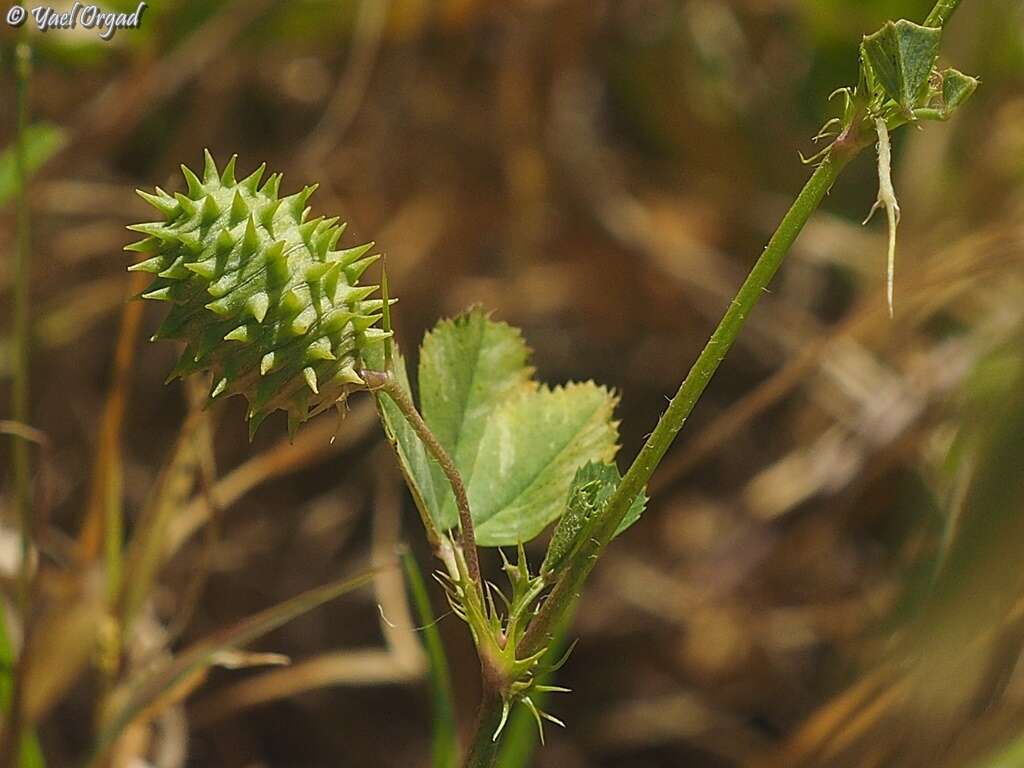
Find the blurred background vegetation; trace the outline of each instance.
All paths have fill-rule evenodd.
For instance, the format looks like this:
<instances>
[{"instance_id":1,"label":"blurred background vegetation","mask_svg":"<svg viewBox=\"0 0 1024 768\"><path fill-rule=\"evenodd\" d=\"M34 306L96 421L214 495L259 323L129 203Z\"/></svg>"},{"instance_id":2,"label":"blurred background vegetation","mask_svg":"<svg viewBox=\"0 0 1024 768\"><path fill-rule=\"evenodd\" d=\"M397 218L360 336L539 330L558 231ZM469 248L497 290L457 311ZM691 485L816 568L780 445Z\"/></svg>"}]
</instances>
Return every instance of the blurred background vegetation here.
<instances>
[{"instance_id":1,"label":"blurred background vegetation","mask_svg":"<svg viewBox=\"0 0 1024 768\"><path fill-rule=\"evenodd\" d=\"M796 152L810 155L829 92L856 79L858 41L890 18L923 19L929 0L161 0L107 44L85 29L35 34L32 96L31 406L29 424L46 438L34 456L39 580L33 611L38 647L25 688L48 765L72 765L87 750L105 690L148 664L282 600L386 558L405 541L428 568L429 555L366 398L356 398L344 424L324 415L288 444L281 413L248 445L241 401L202 412L189 386L162 384L176 350L145 343L162 312L133 302L124 225L150 216L134 187L181 189L178 163L199 164L204 146L246 172L263 161L285 173L285 192L318 180L314 211L350 221L346 244L373 239L387 256L399 338L409 352L435 320L478 302L524 330L543 380L594 379L620 391L625 457L632 457L808 172ZM945 62L982 78L983 86L952 122L897 134L893 175L903 211L897 261L895 320L885 310L885 225L859 225L877 192L876 169L867 152L850 168L805 232L654 481L647 518L611 547L578 611L573 633L582 639L559 678L575 691L547 707L567 723L529 763L541 766L970 766L1024 766L1024 446L1024 11L1020 0L966 0L945 34ZM138 713L116 749L115 764L167 766L414 766L428 764L431 716L423 655L400 575L386 570L362 589L271 632L253 647L292 658L290 667L231 669L280 659L227 653L208 676L194 675ZM0 388L9 402L14 227L10 150L0 157ZM458 708L468 724L476 703L477 665L463 625L448 615L438 625L449 652ZM12 30L0 31L0 148L13 142ZM15 593L18 537L5 469L0 565L9 596ZM14 646L24 628L8 618ZM116 612L108 598L121 573Z\"/></svg>"}]
</instances>

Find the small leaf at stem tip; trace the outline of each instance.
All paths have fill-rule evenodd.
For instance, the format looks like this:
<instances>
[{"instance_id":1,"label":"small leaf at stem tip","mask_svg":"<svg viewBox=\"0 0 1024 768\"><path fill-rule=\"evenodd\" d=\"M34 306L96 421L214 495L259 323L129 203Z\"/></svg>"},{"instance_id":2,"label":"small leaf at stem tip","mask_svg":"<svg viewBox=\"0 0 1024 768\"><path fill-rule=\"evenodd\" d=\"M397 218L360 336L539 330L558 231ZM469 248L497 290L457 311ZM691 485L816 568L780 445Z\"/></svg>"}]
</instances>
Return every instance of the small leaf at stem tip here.
<instances>
[{"instance_id":1,"label":"small leaf at stem tip","mask_svg":"<svg viewBox=\"0 0 1024 768\"><path fill-rule=\"evenodd\" d=\"M922 26L903 19L895 22L889 21L878 31L865 37L862 44L864 58L870 67L875 80L887 96L907 111L921 105L927 95L929 79L938 56L941 36L941 29Z\"/></svg>"}]
</instances>

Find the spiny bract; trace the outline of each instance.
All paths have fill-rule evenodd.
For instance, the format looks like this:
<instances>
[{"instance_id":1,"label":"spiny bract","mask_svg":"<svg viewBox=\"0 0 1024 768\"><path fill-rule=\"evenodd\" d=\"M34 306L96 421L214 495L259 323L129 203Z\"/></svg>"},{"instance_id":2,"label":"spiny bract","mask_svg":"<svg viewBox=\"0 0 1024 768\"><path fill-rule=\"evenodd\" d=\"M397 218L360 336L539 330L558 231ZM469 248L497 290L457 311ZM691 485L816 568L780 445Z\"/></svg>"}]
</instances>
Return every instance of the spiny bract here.
<instances>
[{"instance_id":1,"label":"spiny bract","mask_svg":"<svg viewBox=\"0 0 1024 768\"><path fill-rule=\"evenodd\" d=\"M335 218L308 218L311 209L305 206L316 185L281 199L278 194L282 174L271 174L260 187L266 164L241 181L235 181L235 155L221 173L207 150L202 179L182 165L188 193L169 194L158 187L155 194L138 193L164 215L164 221L129 226L147 237L125 248L151 256L129 269L155 274L155 281L141 297L171 302L171 310L152 339L174 339L186 342L185 350L169 379L200 371L212 372L211 399L237 394L247 397L250 438L269 413L279 409L287 411L291 435L300 423L343 399L349 391L363 385L357 371L364 346L381 343L389 334L374 326L382 315L383 300L370 298L379 286L358 286L359 277L380 255L367 255L373 243L334 251L345 226Z\"/></svg>"}]
</instances>

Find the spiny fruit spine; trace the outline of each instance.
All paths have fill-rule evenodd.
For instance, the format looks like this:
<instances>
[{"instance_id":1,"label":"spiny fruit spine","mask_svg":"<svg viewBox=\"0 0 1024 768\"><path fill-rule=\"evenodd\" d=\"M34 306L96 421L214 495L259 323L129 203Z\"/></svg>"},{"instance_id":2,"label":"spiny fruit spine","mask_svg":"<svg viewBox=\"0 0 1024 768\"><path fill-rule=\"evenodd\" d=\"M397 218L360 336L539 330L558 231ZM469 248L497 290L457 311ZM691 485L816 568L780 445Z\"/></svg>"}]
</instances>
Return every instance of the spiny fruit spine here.
<instances>
[{"instance_id":1,"label":"spiny fruit spine","mask_svg":"<svg viewBox=\"0 0 1024 768\"><path fill-rule=\"evenodd\" d=\"M125 249L149 256L128 269L156 275L142 298L170 302L172 307L153 338L185 341L185 349L168 380L205 370L212 374L211 400L237 394L247 397L250 439L271 411L287 410L290 435L305 420L339 402L363 383L357 372L365 346L382 343L391 334L375 327L382 315L383 299L371 298L379 286L357 284L360 277L380 256L368 254L374 243L334 250L346 226L335 218L310 218L307 204L316 184L284 198L278 196L282 174L271 174L261 186L265 163L241 181L235 180L235 155L221 172L207 150L202 179L183 164L187 192L172 195L157 187L154 195L141 190L137 193L163 215L163 221L129 226L146 237Z\"/></svg>"}]
</instances>

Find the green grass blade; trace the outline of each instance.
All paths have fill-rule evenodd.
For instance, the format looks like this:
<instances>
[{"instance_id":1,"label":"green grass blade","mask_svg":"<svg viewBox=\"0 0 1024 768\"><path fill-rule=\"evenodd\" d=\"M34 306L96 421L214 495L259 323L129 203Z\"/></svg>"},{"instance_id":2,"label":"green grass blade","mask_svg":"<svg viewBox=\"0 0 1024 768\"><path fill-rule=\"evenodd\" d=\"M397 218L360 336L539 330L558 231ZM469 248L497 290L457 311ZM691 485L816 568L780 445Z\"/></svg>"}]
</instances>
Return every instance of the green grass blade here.
<instances>
[{"instance_id":1,"label":"green grass blade","mask_svg":"<svg viewBox=\"0 0 1024 768\"><path fill-rule=\"evenodd\" d=\"M423 642L428 658L433 721L432 767L437 768L455 768L458 764L459 752L453 693L449 667L442 640L436 625L428 592L421 572L414 556L406 551L401 557L409 585L411 598L419 622L422 626Z\"/></svg>"},{"instance_id":2,"label":"green grass blade","mask_svg":"<svg viewBox=\"0 0 1024 768\"><path fill-rule=\"evenodd\" d=\"M12 675L15 668L15 659L7 628L6 615L4 611L0 609L0 710L6 712L10 706L13 689L13 679ZM19 751L18 768L44 768L45 762L37 734L33 729L23 733Z\"/></svg>"}]
</instances>

